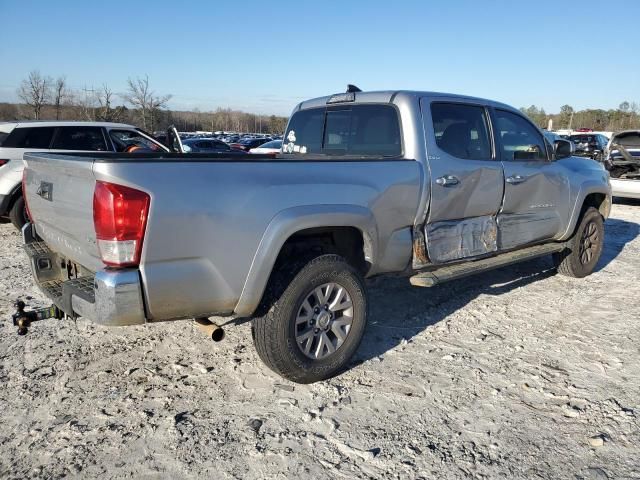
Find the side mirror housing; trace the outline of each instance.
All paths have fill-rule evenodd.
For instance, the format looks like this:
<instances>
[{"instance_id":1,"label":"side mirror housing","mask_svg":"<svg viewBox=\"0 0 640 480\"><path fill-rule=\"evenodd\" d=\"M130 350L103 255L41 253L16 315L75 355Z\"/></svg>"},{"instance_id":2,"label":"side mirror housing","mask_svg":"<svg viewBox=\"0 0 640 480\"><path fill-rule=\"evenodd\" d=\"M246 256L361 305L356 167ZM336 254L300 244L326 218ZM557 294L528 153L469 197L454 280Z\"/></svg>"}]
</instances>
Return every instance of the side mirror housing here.
<instances>
[{"instance_id":1,"label":"side mirror housing","mask_svg":"<svg viewBox=\"0 0 640 480\"><path fill-rule=\"evenodd\" d=\"M556 160L566 158L572 156L575 152L575 146L573 142L564 139L554 140L554 149L553 147L555 158Z\"/></svg>"}]
</instances>

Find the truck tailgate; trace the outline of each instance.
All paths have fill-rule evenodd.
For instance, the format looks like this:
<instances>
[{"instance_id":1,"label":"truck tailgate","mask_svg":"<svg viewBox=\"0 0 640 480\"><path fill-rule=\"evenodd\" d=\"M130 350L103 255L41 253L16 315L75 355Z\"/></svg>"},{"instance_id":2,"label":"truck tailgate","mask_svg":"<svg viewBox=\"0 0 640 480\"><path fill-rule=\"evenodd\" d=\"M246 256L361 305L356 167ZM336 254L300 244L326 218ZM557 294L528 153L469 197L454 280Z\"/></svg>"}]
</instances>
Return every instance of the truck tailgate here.
<instances>
[{"instance_id":1,"label":"truck tailgate","mask_svg":"<svg viewBox=\"0 0 640 480\"><path fill-rule=\"evenodd\" d=\"M93 159L85 157L75 157L52 154L30 153L25 155L25 193L32 221L35 225L37 233L53 250L93 271L103 267L96 242L93 220L93 196L95 185L93 170Z\"/></svg>"}]
</instances>

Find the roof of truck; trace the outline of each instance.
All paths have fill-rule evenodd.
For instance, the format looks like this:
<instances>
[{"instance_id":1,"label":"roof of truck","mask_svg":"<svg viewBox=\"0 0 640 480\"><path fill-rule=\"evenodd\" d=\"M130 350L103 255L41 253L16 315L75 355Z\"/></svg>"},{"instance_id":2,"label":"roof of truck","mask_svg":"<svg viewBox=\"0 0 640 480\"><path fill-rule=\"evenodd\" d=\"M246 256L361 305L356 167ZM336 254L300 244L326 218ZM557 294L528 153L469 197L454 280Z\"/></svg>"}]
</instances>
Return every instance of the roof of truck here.
<instances>
[{"instance_id":1,"label":"roof of truck","mask_svg":"<svg viewBox=\"0 0 640 480\"><path fill-rule=\"evenodd\" d=\"M355 103L392 103L396 99L403 98L440 97L453 98L486 104L509 109L513 111L514 107L500 102L471 96L457 94L438 92L425 91L403 90L388 90L382 91L355 92ZM332 96L342 94L338 93L304 101L297 105L294 111L322 106L326 106L328 101Z\"/></svg>"},{"instance_id":2,"label":"roof of truck","mask_svg":"<svg viewBox=\"0 0 640 480\"><path fill-rule=\"evenodd\" d=\"M5 124L10 124L15 126L13 128L23 126L38 127L79 126L112 127L117 127L136 128L129 124L110 122L86 121L60 121L38 120L19 120L21 121L5 122L0 122L0 125Z\"/></svg>"}]
</instances>

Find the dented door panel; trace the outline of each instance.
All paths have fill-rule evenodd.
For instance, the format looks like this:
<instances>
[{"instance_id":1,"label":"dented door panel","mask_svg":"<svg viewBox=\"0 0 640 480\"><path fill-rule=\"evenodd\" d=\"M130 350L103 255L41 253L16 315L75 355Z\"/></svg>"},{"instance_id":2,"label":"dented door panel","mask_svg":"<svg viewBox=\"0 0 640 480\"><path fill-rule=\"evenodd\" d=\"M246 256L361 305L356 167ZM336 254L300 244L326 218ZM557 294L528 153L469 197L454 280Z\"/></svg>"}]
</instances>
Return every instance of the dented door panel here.
<instances>
[{"instance_id":1,"label":"dented door panel","mask_svg":"<svg viewBox=\"0 0 640 480\"><path fill-rule=\"evenodd\" d=\"M442 263L469 257L478 256L497 251L497 224L494 216L483 216L466 219L436 222L425 226L428 242L428 252L432 263Z\"/></svg>"},{"instance_id":2,"label":"dented door panel","mask_svg":"<svg viewBox=\"0 0 640 480\"><path fill-rule=\"evenodd\" d=\"M507 179L517 176L521 176L521 182L512 184L505 182L505 194L503 206L498 216L499 244L499 249L509 249L553 238L563 231L564 225L563 219L569 216L570 201L570 188L569 179L565 170L558 163L546 161L528 162L509 161L504 163L505 176Z\"/></svg>"},{"instance_id":3,"label":"dented door panel","mask_svg":"<svg viewBox=\"0 0 640 480\"><path fill-rule=\"evenodd\" d=\"M504 178L502 164L497 160L492 145L490 154L480 159L470 154L465 158L451 150L447 151L442 144L447 127L441 132L436 133L436 127L432 113L432 104L442 104L486 110L485 105L472 99L459 99L444 97L433 99L426 97L421 99L421 106L428 157L431 197L429 205L429 211L424 229L425 239L429 261L433 263L439 263L487 254L497 251L497 229L496 216L502 203L504 188ZM440 147L436 137L440 134Z\"/></svg>"}]
</instances>

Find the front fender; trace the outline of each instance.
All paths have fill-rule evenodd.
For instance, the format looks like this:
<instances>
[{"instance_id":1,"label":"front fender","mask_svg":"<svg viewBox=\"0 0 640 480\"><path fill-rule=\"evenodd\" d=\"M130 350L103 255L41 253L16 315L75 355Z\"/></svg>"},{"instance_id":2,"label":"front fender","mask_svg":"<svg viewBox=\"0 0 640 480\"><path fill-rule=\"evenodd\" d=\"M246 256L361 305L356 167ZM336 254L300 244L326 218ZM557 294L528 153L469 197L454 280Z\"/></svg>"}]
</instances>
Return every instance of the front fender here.
<instances>
[{"instance_id":1,"label":"front fender","mask_svg":"<svg viewBox=\"0 0 640 480\"><path fill-rule=\"evenodd\" d=\"M365 260L373 264L377 258L378 248L378 229L372 212L365 207L354 205L329 204L292 207L281 211L272 218L267 227L252 261L250 269L239 300L234 310L237 315L250 316L257 308L261 300L276 260L283 245L293 234L306 229L321 227L355 227L362 233L364 244Z\"/></svg>"},{"instance_id":2,"label":"front fender","mask_svg":"<svg viewBox=\"0 0 640 480\"><path fill-rule=\"evenodd\" d=\"M596 193L599 194L604 194L606 197L605 203L600 210L604 218L608 218L610 211L612 202L611 187L607 178L604 185L601 179L593 179L585 181L581 184L572 210L571 217L566 230L558 240L567 240L572 236L580 217L583 205L588 195Z\"/></svg>"}]
</instances>

